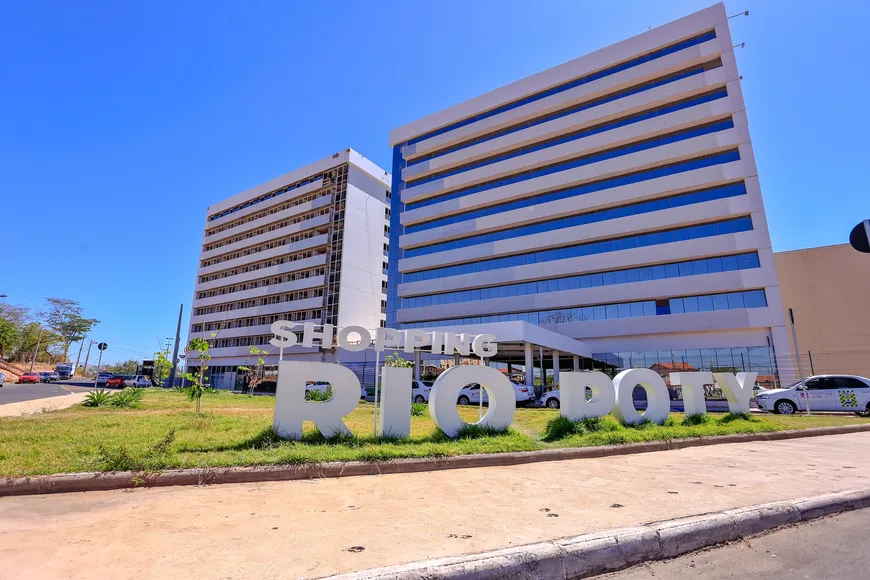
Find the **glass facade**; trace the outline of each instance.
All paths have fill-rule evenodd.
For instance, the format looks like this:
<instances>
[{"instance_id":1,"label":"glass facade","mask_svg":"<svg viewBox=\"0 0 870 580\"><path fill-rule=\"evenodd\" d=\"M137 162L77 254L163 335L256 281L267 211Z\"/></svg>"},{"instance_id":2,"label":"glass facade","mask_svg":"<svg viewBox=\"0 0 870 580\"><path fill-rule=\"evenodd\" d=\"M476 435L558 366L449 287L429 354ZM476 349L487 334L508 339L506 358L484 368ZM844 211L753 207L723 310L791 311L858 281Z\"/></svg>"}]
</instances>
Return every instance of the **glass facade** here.
<instances>
[{"instance_id":1,"label":"glass facade","mask_svg":"<svg viewBox=\"0 0 870 580\"><path fill-rule=\"evenodd\" d=\"M654 370L665 379L671 398L676 400L682 398L681 387L670 385L670 372L753 372L759 373L755 382L768 388L781 386L778 382L778 372L772 351L768 346L734 346L725 348L658 350L610 352L592 353L593 369L603 371L612 377L621 371L633 368L648 368ZM724 394L720 386L715 383L711 385L704 385L705 399L724 399ZM634 399L639 400L646 400L645 392L641 389L636 389Z\"/></svg>"},{"instance_id":2,"label":"glass facade","mask_svg":"<svg viewBox=\"0 0 870 580\"><path fill-rule=\"evenodd\" d=\"M645 112L621 118L617 120L572 132L562 136L491 157L456 168L444 170L419 179L408 177L407 182L412 186L416 186L442 178L462 173L473 169L490 165L505 160L522 156L532 152L538 151L598 134L620 127L630 125L692 107L701 104L727 97L727 89L718 90ZM596 154L588 158L590 163L610 158L600 156L605 154ZM623 148L618 148L619 156L644 149L636 149L627 151ZM655 140L650 144L645 144L647 149L664 144Z\"/></svg>"},{"instance_id":3,"label":"glass facade","mask_svg":"<svg viewBox=\"0 0 870 580\"><path fill-rule=\"evenodd\" d=\"M561 218L484 234L447 241L442 241L434 244L404 250L404 257L408 258L432 253L539 233L574 227L582 225L648 213L725 198L734 197L747 194L745 186L742 182L679 195L661 198L645 202L625 205L589 212L565 218Z\"/></svg>"},{"instance_id":4,"label":"glass facade","mask_svg":"<svg viewBox=\"0 0 870 580\"><path fill-rule=\"evenodd\" d=\"M445 277L570 258L689 240L716 236L752 230L751 218L747 216L739 218L704 224L606 240L498 258L439 268L435 268L402 274L402 281L408 283Z\"/></svg>"},{"instance_id":5,"label":"glass facade","mask_svg":"<svg viewBox=\"0 0 870 580\"><path fill-rule=\"evenodd\" d=\"M507 297L511 297L589 288L639 282L756 268L761 267L757 252L741 254L625 269L513 284L487 287L475 289L403 298L401 303L403 308L414 308Z\"/></svg>"},{"instance_id":6,"label":"glass facade","mask_svg":"<svg viewBox=\"0 0 870 580\"><path fill-rule=\"evenodd\" d=\"M434 197L419 201L409 200L408 205L412 208L421 207L434 204L447 199L454 199L548 175L639 152L690 139L696 137L728 130L733 128L733 119L729 119L708 124L690 129L684 130L603 152L584 156L567 161L560 162L540 168L524 171L510 177L495 179L479 185L459 189L447 195ZM425 188L425 190L437 191L440 187ZM414 187L409 184L406 188Z\"/></svg>"},{"instance_id":7,"label":"glass facade","mask_svg":"<svg viewBox=\"0 0 870 580\"><path fill-rule=\"evenodd\" d=\"M640 317L673 315L682 313L765 307L767 303L764 290L760 289L715 294L618 303L517 313L436 320L401 324L402 329L424 329L459 325L514 321L525 321L533 324L540 325ZM692 305L693 310L686 307Z\"/></svg>"},{"instance_id":8,"label":"glass facade","mask_svg":"<svg viewBox=\"0 0 870 580\"><path fill-rule=\"evenodd\" d=\"M591 183L524 198L510 202L431 220L423 223L404 226L404 232L409 233L446 225L516 209L530 207L549 202L568 198L622 186L677 174L707 167L729 163L740 160L739 151L733 150L660 167ZM451 194L439 198L439 200L449 198Z\"/></svg>"}]
</instances>

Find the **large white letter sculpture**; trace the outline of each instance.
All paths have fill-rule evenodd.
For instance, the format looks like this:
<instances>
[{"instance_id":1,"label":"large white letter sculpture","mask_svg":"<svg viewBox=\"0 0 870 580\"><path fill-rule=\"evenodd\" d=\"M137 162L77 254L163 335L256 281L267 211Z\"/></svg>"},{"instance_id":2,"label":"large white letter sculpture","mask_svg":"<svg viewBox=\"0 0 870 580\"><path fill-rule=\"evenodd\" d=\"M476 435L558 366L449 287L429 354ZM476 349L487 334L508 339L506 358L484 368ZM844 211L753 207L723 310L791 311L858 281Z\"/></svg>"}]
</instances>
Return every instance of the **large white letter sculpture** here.
<instances>
[{"instance_id":1,"label":"large white letter sculpture","mask_svg":"<svg viewBox=\"0 0 870 580\"><path fill-rule=\"evenodd\" d=\"M383 367L381 396L378 423L378 435L403 438L410 436L411 413L411 390L412 368Z\"/></svg>"},{"instance_id":2,"label":"large white letter sculpture","mask_svg":"<svg viewBox=\"0 0 870 580\"><path fill-rule=\"evenodd\" d=\"M753 391L758 373L754 372L748 373L737 373L736 377L731 373L713 373L714 378L722 389L728 401L730 413L750 413L750 401Z\"/></svg>"},{"instance_id":3,"label":"large white letter sculpture","mask_svg":"<svg viewBox=\"0 0 870 580\"><path fill-rule=\"evenodd\" d=\"M487 391L489 408L484 417L475 424L499 429L507 429L513 421L516 408L516 396L513 385L503 374L494 368L474 365L461 365L447 370L438 377L432 387L428 404L430 415L438 427L449 437L454 437L468 424L459 415L457 409L457 400L461 389L472 383L478 383Z\"/></svg>"},{"instance_id":4,"label":"large white letter sculpture","mask_svg":"<svg viewBox=\"0 0 870 580\"><path fill-rule=\"evenodd\" d=\"M615 401L615 393L613 383L607 375L598 371L593 372L569 372L561 373L560 388L560 414L572 421L579 421L585 418L602 417L610 413L613 409ZM586 391L588 387L591 391L592 397L587 401Z\"/></svg>"},{"instance_id":5,"label":"large white letter sculpture","mask_svg":"<svg viewBox=\"0 0 870 580\"><path fill-rule=\"evenodd\" d=\"M682 390L682 395L684 403L684 411L687 416L706 413L706 403L704 389L704 385L712 385L714 381L712 372L703 371L701 372L690 372L670 373L671 382L671 386L680 385Z\"/></svg>"},{"instance_id":6,"label":"large white letter sculpture","mask_svg":"<svg viewBox=\"0 0 870 580\"><path fill-rule=\"evenodd\" d=\"M614 416L624 424L639 424L647 420L660 425L667 420L670 410L670 402L667 387L663 379L655 372L649 369L630 369L620 372L613 380L616 401L613 410ZM646 411L641 415L634 406L633 399L633 391L636 386L640 386L646 391L648 404Z\"/></svg>"},{"instance_id":7,"label":"large white letter sculpture","mask_svg":"<svg viewBox=\"0 0 870 580\"><path fill-rule=\"evenodd\" d=\"M274 416L274 429L280 437L299 440L302 436L303 421L311 420L325 437L330 437L340 434L350 434L350 431L341 419L352 412L359 402L361 386L357 377L349 368L333 363L284 361L279 363L279 369ZM332 395L329 400L321 402L305 401L306 384L308 381L327 382L332 386Z\"/></svg>"}]
</instances>

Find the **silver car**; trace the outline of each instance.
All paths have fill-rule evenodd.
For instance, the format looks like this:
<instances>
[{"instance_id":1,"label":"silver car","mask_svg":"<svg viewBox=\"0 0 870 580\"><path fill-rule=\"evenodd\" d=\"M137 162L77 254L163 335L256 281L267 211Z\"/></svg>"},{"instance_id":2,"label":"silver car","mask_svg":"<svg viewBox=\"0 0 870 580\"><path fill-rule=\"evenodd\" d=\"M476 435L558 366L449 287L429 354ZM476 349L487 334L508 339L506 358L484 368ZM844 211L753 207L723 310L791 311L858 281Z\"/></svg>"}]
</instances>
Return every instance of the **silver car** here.
<instances>
[{"instance_id":1,"label":"silver car","mask_svg":"<svg viewBox=\"0 0 870 580\"><path fill-rule=\"evenodd\" d=\"M6 381L6 376L4 372L0 371L0 387L4 386L3 385Z\"/></svg>"}]
</instances>

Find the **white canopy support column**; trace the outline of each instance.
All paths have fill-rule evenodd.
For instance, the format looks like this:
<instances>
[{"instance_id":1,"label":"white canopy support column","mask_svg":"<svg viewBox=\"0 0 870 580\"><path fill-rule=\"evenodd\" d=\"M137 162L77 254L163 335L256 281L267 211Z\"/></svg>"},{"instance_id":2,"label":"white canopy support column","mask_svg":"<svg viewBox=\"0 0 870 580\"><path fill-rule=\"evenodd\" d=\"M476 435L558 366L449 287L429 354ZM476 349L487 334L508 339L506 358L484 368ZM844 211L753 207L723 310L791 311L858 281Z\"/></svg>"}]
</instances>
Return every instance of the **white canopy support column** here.
<instances>
[{"instance_id":1,"label":"white canopy support column","mask_svg":"<svg viewBox=\"0 0 870 580\"><path fill-rule=\"evenodd\" d=\"M580 367L579 356L575 355L571 358L573 358L573 370L574 372L578 372L580 371Z\"/></svg>"},{"instance_id":2,"label":"white canopy support column","mask_svg":"<svg viewBox=\"0 0 870 580\"><path fill-rule=\"evenodd\" d=\"M553 366L553 374L554 388L558 388L560 377L560 352L557 350L553 350L552 354Z\"/></svg>"},{"instance_id":3,"label":"white canopy support column","mask_svg":"<svg viewBox=\"0 0 870 580\"><path fill-rule=\"evenodd\" d=\"M533 386L533 377L534 369L532 344L526 341L524 344L525 372L525 384L528 388Z\"/></svg>"}]
</instances>

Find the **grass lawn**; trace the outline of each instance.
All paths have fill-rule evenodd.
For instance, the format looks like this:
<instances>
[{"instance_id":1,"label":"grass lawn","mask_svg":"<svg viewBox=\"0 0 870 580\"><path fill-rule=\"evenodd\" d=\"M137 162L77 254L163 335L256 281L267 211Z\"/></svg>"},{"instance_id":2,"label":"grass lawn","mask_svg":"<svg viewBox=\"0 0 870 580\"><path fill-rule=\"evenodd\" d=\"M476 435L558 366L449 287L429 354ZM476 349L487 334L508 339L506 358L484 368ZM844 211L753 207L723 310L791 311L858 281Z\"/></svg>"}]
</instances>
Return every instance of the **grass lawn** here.
<instances>
[{"instance_id":1,"label":"grass lawn","mask_svg":"<svg viewBox=\"0 0 870 580\"><path fill-rule=\"evenodd\" d=\"M665 426L647 425L634 428L623 427L607 416L595 432L576 431L547 437L547 425L559 415L555 409L518 409L512 428L505 434L472 433L452 441L437 429L427 413L413 418L409 440L387 441L373 438L373 404L363 403L344 420L355 436L328 442L308 423L303 442L281 441L271 431L274 398L241 396L224 393L204 395L202 415L197 415L184 394L156 389L148 389L139 409L87 408L79 405L63 410L14 418L0 418L0 476L135 469L152 471L166 468L258 465L349 460L382 460L409 457L438 457L476 453L489 453L614 444L737 433L765 432L835 425L869 423L870 419L849 416L754 416L750 419L711 415L703 425L683 426L683 414L673 413ZM478 407L460 408L464 420L471 422L478 420Z\"/></svg>"}]
</instances>

